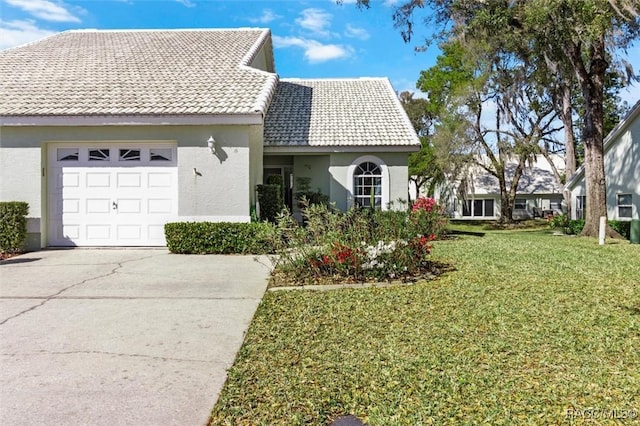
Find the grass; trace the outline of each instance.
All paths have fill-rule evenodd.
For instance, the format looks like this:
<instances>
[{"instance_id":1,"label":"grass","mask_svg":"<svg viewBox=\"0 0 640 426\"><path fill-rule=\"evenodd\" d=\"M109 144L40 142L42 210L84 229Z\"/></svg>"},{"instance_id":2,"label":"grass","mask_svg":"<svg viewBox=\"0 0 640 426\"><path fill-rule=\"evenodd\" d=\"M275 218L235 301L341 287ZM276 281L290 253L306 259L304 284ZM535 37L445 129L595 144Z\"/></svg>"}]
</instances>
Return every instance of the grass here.
<instances>
[{"instance_id":1,"label":"grass","mask_svg":"<svg viewBox=\"0 0 640 426\"><path fill-rule=\"evenodd\" d=\"M212 415L212 424L327 424L338 415L353 414L371 425L470 424L559 424L570 420L567 410L614 410L621 416L640 412L640 246L621 242L599 247L594 240L574 237L555 236L539 231L487 231L483 237L462 236L458 239L435 242L434 260L453 263L456 269L432 281L409 286L317 292L305 291L268 292L264 297ZM639 420L622 419L627 425Z\"/></svg>"}]
</instances>

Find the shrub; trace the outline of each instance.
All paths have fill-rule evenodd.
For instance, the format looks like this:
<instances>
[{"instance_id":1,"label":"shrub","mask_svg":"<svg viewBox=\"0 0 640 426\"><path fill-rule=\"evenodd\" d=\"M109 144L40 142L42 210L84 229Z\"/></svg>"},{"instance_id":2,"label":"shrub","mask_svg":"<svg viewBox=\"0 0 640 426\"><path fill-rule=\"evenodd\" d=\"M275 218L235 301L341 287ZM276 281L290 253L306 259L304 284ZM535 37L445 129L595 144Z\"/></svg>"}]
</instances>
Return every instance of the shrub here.
<instances>
[{"instance_id":1,"label":"shrub","mask_svg":"<svg viewBox=\"0 0 640 426\"><path fill-rule=\"evenodd\" d=\"M562 228L564 233L570 235L578 235L583 230L586 221L582 219L576 220L572 220L568 219L567 215L557 215L559 216L554 216L549 219L549 226L552 228ZM614 220L608 221L608 225L626 239L630 239L630 222L626 221L619 221Z\"/></svg>"},{"instance_id":2,"label":"shrub","mask_svg":"<svg viewBox=\"0 0 640 426\"><path fill-rule=\"evenodd\" d=\"M284 209L284 205L281 186L277 184L269 184L265 185L257 185L258 199L260 206L260 219L271 222L275 222L277 215Z\"/></svg>"},{"instance_id":3,"label":"shrub","mask_svg":"<svg viewBox=\"0 0 640 426\"><path fill-rule=\"evenodd\" d=\"M280 216L277 227L281 245L277 252L279 256L275 260L275 274L287 280L296 282L341 281L356 281L402 279L412 279L421 276L431 269L429 258L432 240L441 234L447 222L436 203L422 204L410 211L381 211L356 207L343 213L325 205L311 205L305 203L302 211L306 226L301 227L289 216Z\"/></svg>"},{"instance_id":4,"label":"shrub","mask_svg":"<svg viewBox=\"0 0 640 426\"><path fill-rule=\"evenodd\" d=\"M20 252L24 249L24 245L26 238L26 219L29 209L28 203L24 202L0 202L0 252L12 254Z\"/></svg>"},{"instance_id":5,"label":"shrub","mask_svg":"<svg viewBox=\"0 0 640 426\"><path fill-rule=\"evenodd\" d=\"M630 239L630 228L631 222L629 221L619 221L613 220L608 222L608 223L611 227L613 229L617 232L623 237L628 240Z\"/></svg>"},{"instance_id":6,"label":"shrub","mask_svg":"<svg viewBox=\"0 0 640 426\"><path fill-rule=\"evenodd\" d=\"M209 222L175 222L165 224L165 234L168 248L172 253L183 254L264 254L273 252L274 225L267 223L235 223L221 222L217 223Z\"/></svg>"}]
</instances>

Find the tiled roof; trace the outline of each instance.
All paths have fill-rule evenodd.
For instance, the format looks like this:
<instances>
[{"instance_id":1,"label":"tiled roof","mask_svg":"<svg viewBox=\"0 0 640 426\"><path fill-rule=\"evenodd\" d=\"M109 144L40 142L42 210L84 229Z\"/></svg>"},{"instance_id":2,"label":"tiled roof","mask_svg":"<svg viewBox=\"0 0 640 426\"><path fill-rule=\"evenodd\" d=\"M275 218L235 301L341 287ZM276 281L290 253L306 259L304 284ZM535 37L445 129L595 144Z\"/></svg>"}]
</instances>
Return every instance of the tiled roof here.
<instances>
[{"instance_id":1,"label":"tiled roof","mask_svg":"<svg viewBox=\"0 0 640 426\"><path fill-rule=\"evenodd\" d=\"M249 66L262 45L270 41L270 31L263 29L247 29L217 30L146 30L108 31L88 30L63 32L40 41L0 52L0 116L106 116L231 114L245 114L264 113L277 83L276 75Z\"/></svg>"},{"instance_id":2,"label":"tiled roof","mask_svg":"<svg viewBox=\"0 0 640 426\"><path fill-rule=\"evenodd\" d=\"M265 120L264 129L264 147L299 147L408 146L415 147L421 144L389 81L382 78L362 78L360 79L322 79L314 80L280 79Z\"/></svg>"},{"instance_id":3,"label":"tiled roof","mask_svg":"<svg viewBox=\"0 0 640 426\"><path fill-rule=\"evenodd\" d=\"M543 155L538 154L532 164L526 164L518 184L517 190L517 194L561 194L563 190L562 186L556 180L551 166ZM499 194L500 191L498 179L479 166L474 166L470 175L473 177L473 191L476 195L483 194ZM507 179L509 183L514 175L517 164L517 160L507 161L505 169ZM556 168L560 173L564 173L565 166L563 157L552 153L551 158Z\"/></svg>"}]
</instances>

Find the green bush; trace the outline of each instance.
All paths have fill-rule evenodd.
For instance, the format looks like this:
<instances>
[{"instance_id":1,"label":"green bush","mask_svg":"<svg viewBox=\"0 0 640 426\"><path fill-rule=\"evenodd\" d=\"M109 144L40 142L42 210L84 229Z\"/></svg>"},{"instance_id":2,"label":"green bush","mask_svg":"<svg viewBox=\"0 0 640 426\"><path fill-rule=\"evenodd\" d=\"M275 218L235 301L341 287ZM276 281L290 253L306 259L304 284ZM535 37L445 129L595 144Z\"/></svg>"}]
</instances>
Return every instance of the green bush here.
<instances>
[{"instance_id":1,"label":"green bush","mask_svg":"<svg viewBox=\"0 0 640 426\"><path fill-rule=\"evenodd\" d=\"M629 221L619 221L613 220L608 222L609 226L616 231L622 236L629 241L630 237L630 228L631 222Z\"/></svg>"},{"instance_id":2,"label":"green bush","mask_svg":"<svg viewBox=\"0 0 640 426\"><path fill-rule=\"evenodd\" d=\"M175 222L165 224L165 234L168 248L172 253L183 254L264 254L272 252L274 230L274 226L268 223L235 223L221 222L217 223L209 222Z\"/></svg>"},{"instance_id":3,"label":"green bush","mask_svg":"<svg viewBox=\"0 0 640 426\"><path fill-rule=\"evenodd\" d=\"M566 215L552 217L549 222L550 227L555 228L562 228L565 234L572 235L578 235L583 230L586 221L582 219L576 220L569 220ZM608 221L608 225L626 239L630 239L630 222L626 221L620 221L612 220Z\"/></svg>"},{"instance_id":4,"label":"green bush","mask_svg":"<svg viewBox=\"0 0 640 426\"><path fill-rule=\"evenodd\" d=\"M572 235L576 235L580 234L580 233L584 227L585 223L585 220L581 219L577 219L579 220L568 220L566 224L563 229L565 233L565 234Z\"/></svg>"},{"instance_id":5,"label":"green bush","mask_svg":"<svg viewBox=\"0 0 640 426\"><path fill-rule=\"evenodd\" d=\"M29 211L28 203L24 202L0 202L0 251L3 253L16 253L20 252L24 249L24 245L26 238L26 217Z\"/></svg>"},{"instance_id":6,"label":"green bush","mask_svg":"<svg viewBox=\"0 0 640 426\"><path fill-rule=\"evenodd\" d=\"M268 184L266 185L257 185L258 199L260 207L260 219L271 222L275 222L277 216L281 213L284 208L283 198L281 185Z\"/></svg>"}]
</instances>

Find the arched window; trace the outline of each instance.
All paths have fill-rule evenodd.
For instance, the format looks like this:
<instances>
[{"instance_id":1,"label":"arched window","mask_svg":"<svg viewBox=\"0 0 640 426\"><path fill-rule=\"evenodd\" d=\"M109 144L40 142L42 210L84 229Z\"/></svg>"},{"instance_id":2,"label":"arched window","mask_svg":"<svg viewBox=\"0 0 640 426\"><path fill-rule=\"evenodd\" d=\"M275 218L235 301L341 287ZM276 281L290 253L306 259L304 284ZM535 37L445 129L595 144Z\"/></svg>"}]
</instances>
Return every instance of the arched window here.
<instances>
[{"instance_id":1,"label":"arched window","mask_svg":"<svg viewBox=\"0 0 640 426\"><path fill-rule=\"evenodd\" d=\"M362 207L369 207L382 208L382 178L383 174L380 166L372 162L367 161L360 164L355 168L353 176L354 199L355 203Z\"/></svg>"}]
</instances>

